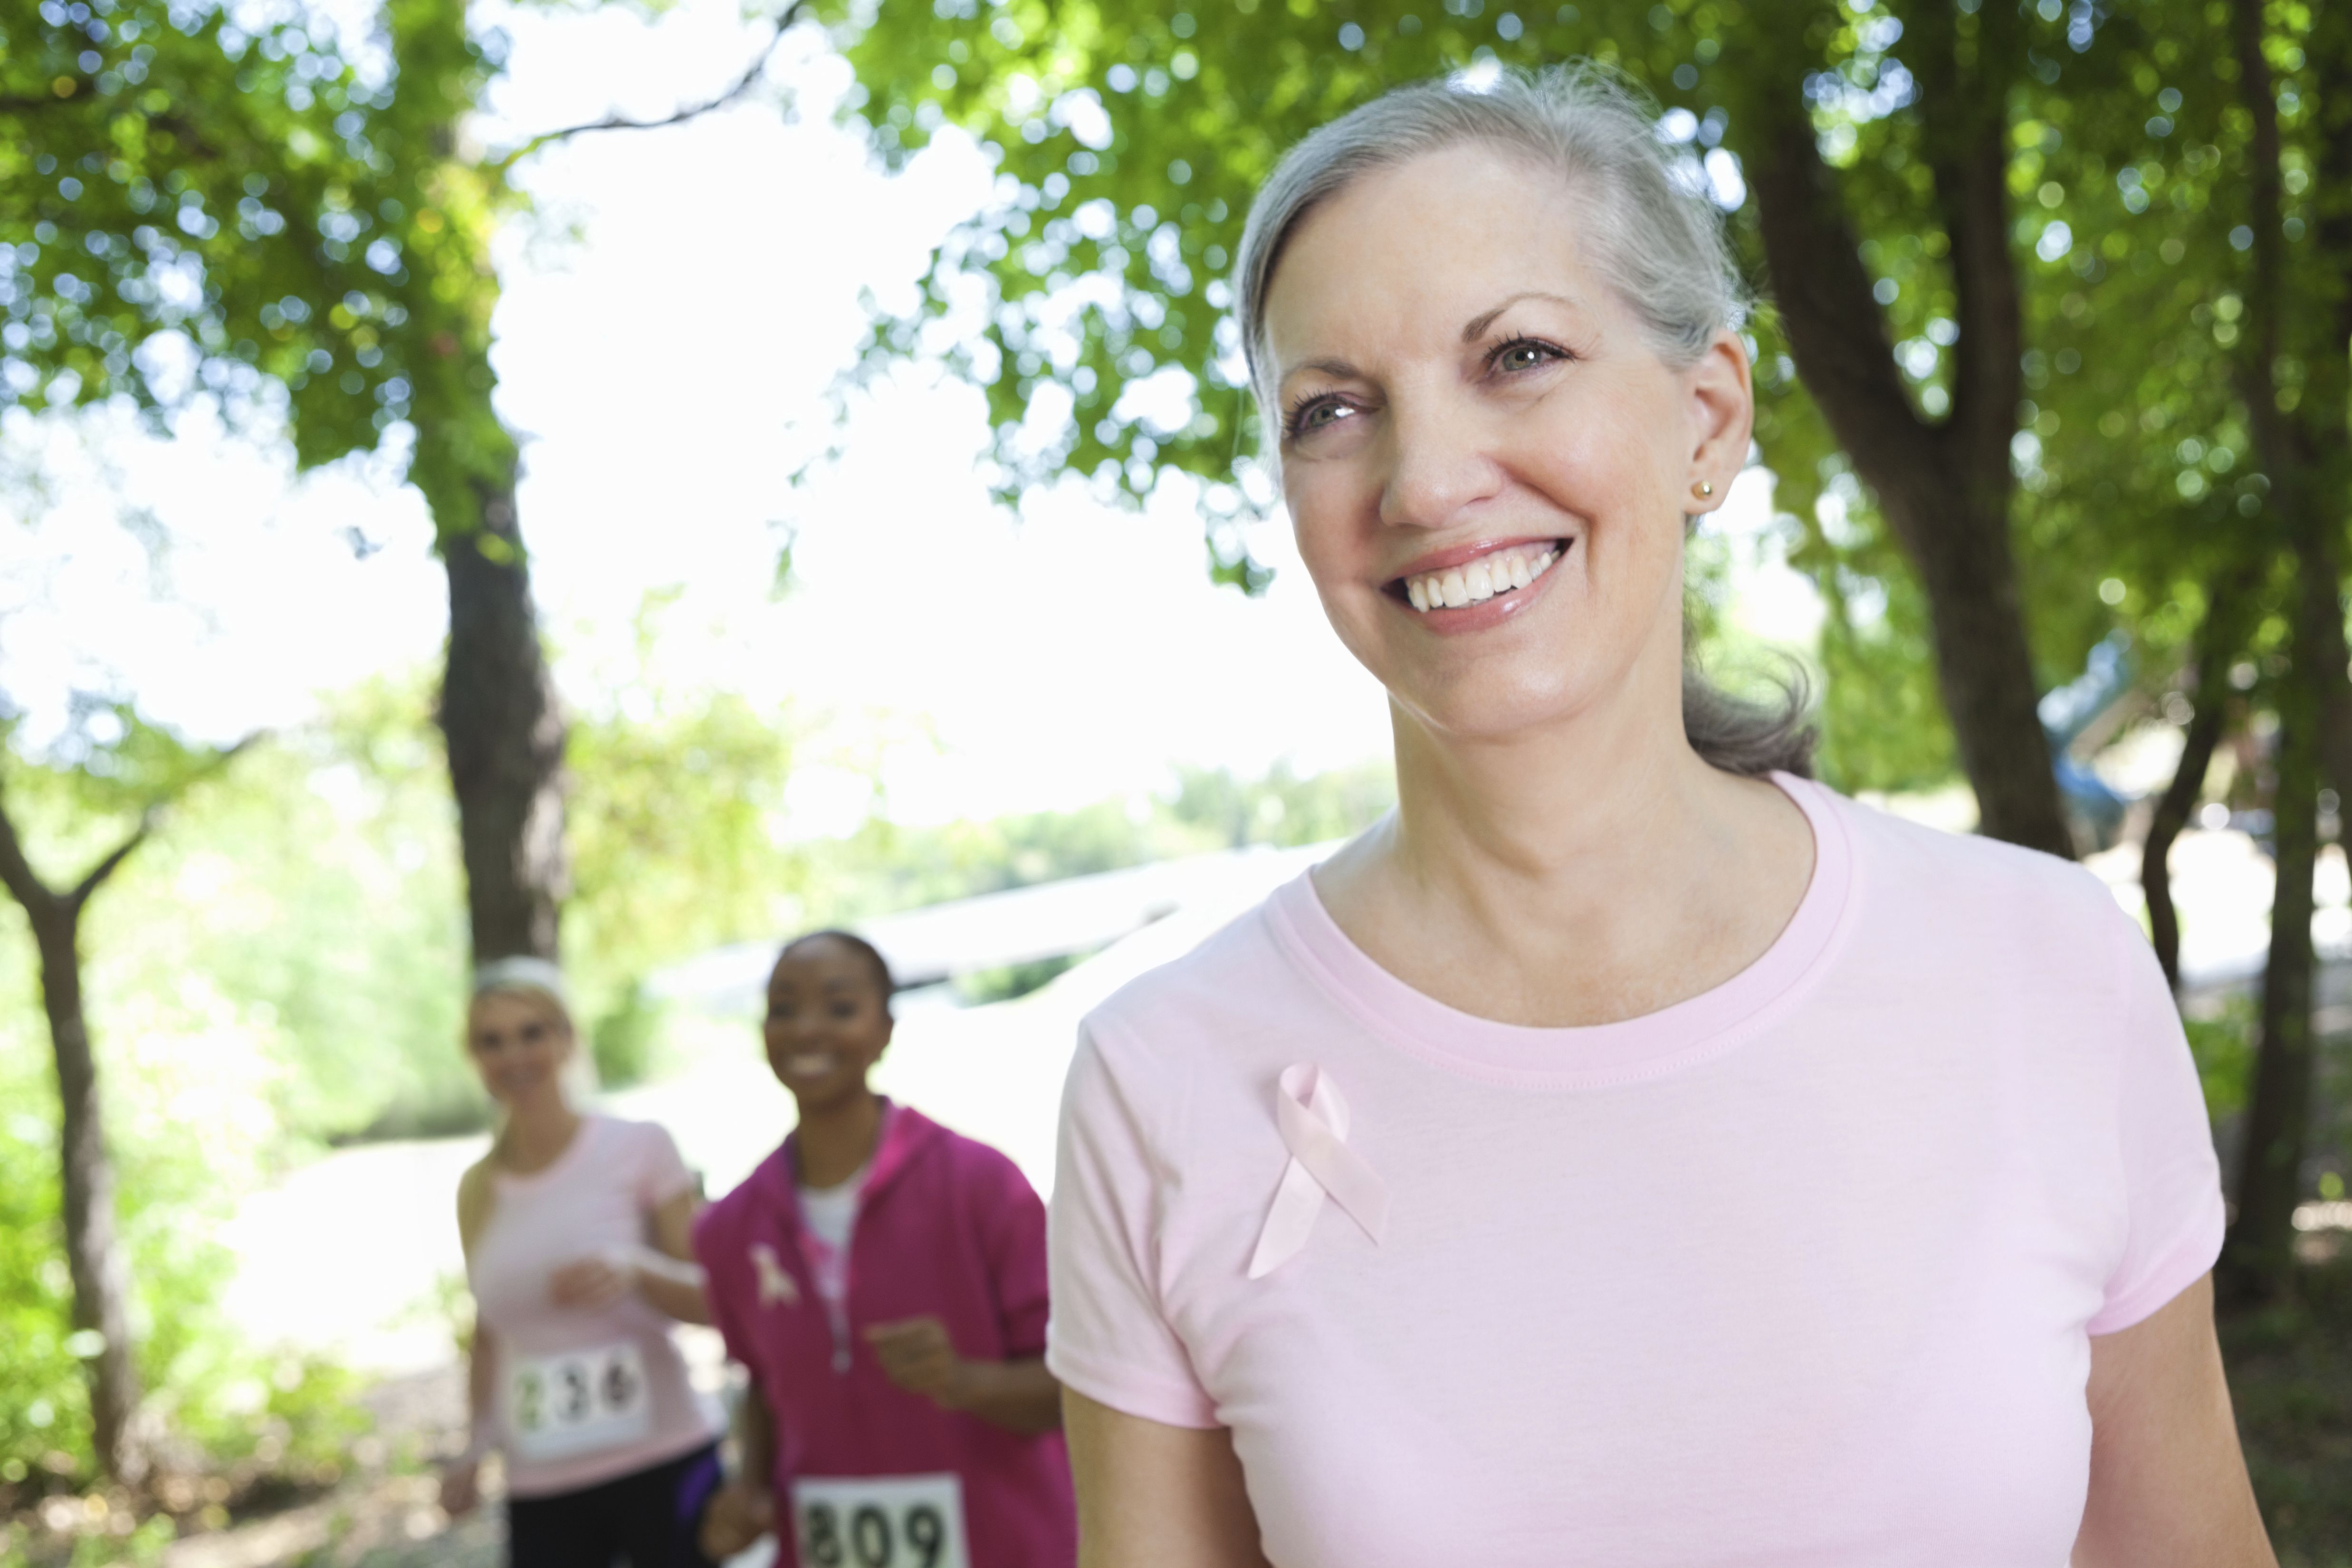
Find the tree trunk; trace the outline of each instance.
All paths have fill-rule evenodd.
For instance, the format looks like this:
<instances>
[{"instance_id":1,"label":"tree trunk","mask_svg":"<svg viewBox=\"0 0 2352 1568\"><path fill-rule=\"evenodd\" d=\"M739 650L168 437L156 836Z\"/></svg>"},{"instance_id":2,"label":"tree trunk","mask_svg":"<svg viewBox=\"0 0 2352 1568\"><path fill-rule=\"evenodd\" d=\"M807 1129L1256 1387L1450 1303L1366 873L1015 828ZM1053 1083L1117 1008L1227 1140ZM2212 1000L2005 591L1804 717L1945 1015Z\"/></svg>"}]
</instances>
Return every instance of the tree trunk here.
<instances>
[{"instance_id":1,"label":"tree trunk","mask_svg":"<svg viewBox=\"0 0 2352 1568\"><path fill-rule=\"evenodd\" d=\"M2225 725L2228 665L2234 649L2220 626L2220 605L2210 611L2200 635L2193 711L2186 731L2180 761L2150 820L2143 847L2141 883L2147 902L2154 947L2168 983L2179 991L2179 924L2169 885L2168 852L2201 797L2204 781Z\"/></svg>"},{"instance_id":2,"label":"tree trunk","mask_svg":"<svg viewBox=\"0 0 2352 1568\"><path fill-rule=\"evenodd\" d=\"M445 534L443 547L449 584L450 632L440 713L457 807L475 961L522 954L557 958L559 903L566 883L562 766L566 727L541 648L509 469L503 484L478 486L478 529Z\"/></svg>"},{"instance_id":3,"label":"tree trunk","mask_svg":"<svg viewBox=\"0 0 2352 1568\"><path fill-rule=\"evenodd\" d=\"M56 900L46 910L28 910L39 955L43 999L52 1041L61 1108L61 1156L65 1241L78 1331L94 1331L101 1340L95 1356L86 1357L95 1451L102 1469L116 1480L135 1481L144 1473L144 1458L134 1437L139 1393L128 1320L129 1275L117 1231L114 1173L105 1139L97 1070L84 1016L78 940L80 906L71 900Z\"/></svg>"},{"instance_id":4,"label":"tree trunk","mask_svg":"<svg viewBox=\"0 0 2352 1568\"><path fill-rule=\"evenodd\" d=\"M2301 1170L2310 1113L2313 953L2311 932L2319 773L2316 672L2297 668L2282 695L2273 805L2275 877L2269 954L2263 984L2259 1047L2253 1089L2244 1130L2235 1216L2225 1244L2222 1271L2225 1292L2239 1301L2270 1297L2284 1287L2293 1265L2293 1213L2301 1194Z\"/></svg>"},{"instance_id":5,"label":"tree trunk","mask_svg":"<svg viewBox=\"0 0 2352 1568\"><path fill-rule=\"evenodd\" d=\"M2252 126L2246 188L2252 240L2245 298L2247 345L2237 370L2254 448L2270 485L2265 508L2294 552L2298 590L2293 622L2293 668L2282 699L2275 826L2278 878L2253 1094L2248 1110L2236 1215L2224 1250L2224 1285L2240 1299L2275 1296L2292 1278L2294 1210L2299 1199L2312 1098L2310 866L2316 852L2316 796L2323 770L2336 780L2339 796L2352 778L2352 707L2340 584L2347 407L2352 407L2345 346L2352 331L2352 288L2347 289L2344 258L2352 252L2352 204L2343 187L2352 176L2352 109L2341 100L2352 85L2352 26L2336 5L2316 10L2307 52L2321 89L2313 247L2335 272L2307 297L2294 289L2284 226L2284 161L2274 85L2263 48L2265 21L2261 0L2237 0L2232 35L2240 87ZM2306 377L2292 410L2281 406L2278 362L2290 354L2304 361Z\"/></svg>"},{"instance_id":6,"label":"tree trunk","mask_svg":"<svg viewBox=\"0 0 2352 1568\"><path fill-rule=\"evenodd\" d=\"M1974 66L1964 71L1946 6L1907 6L1905 58L1918 80L1939 213L1949 242L1958 322L1950 417L1934 424L1920 416L1895 366L1879 304L1834 173L1822 159L1803 99L1802 26L1783 30L1784 56L1733 124L1747 146L1742 166L1755 196L1772 289L1800 374L1917 573L1929 605L1939 686L1986 834L2065 857L2074 854L2037 707L2039 696L2016 581L2009 514L2022 328L2008 228L2006 120L1997 67L1981 63L2002 54L1998 6L1981 17Z\"/></svg>"},{"instance_id":7,"label":"tree trunk","mask_svg":"<svg viewBox=\"0 0 2352 1568\"><path fill-rule=\"evenodd\" d=\"M147 1460L136 1426L139 1394L128 1320L129 1272L118 1236L113 1171L104 1138L102 1101L84 1013L78 925L89 900L145 839L159 806L151 807L139 826L68 891L53 890L32 868L9 813L0 804L0 881L25 910L36 944L60 1098L60 1161L64 1229L76 1330L98 1335L96 1352L86 1359L96 1459L109 1477L126 1483L142 1479Z\"/></svg>"}]
</instances>

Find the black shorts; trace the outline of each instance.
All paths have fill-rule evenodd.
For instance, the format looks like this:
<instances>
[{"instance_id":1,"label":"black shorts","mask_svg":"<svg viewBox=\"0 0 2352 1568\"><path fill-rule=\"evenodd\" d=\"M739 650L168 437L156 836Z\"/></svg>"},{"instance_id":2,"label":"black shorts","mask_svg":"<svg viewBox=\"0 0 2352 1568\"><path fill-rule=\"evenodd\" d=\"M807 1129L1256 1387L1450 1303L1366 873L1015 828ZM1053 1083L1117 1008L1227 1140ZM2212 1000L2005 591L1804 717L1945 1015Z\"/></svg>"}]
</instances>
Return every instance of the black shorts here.
<instances>
[{"instance_id":1,"label":"black shorts","mask_svg":"<svg viewBox=\"0 0 2352 1568\"><path fill-rule=\"evenodd\" d=\"M706 1504L722 1479L715 1444L673 1460L572 1492L507 1500L509 1568L712 1568L695 1539Z\"/></svg>"}]
</instances>

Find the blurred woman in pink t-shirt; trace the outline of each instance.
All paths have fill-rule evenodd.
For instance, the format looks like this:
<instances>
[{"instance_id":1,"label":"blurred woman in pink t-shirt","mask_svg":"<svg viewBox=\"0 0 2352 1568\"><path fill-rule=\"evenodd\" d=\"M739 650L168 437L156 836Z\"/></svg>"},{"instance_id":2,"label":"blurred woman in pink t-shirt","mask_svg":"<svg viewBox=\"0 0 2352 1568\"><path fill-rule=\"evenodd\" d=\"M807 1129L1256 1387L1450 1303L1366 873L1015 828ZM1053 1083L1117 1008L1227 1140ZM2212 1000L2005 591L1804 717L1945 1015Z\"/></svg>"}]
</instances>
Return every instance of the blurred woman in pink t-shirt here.
<instances>
[{"instance_id":1,"label":"blurred woman in pink t-shirt","mask_svg":"<svg viewBox=\"0 0 2352 1568\"><path fill-rule=\"evenodd\" d=\"M2144 940L2098 882L2065 860L1901 823L1810 783L1802 711L1727 700L1685 663L1684 542L1748 465L1753 406L1740 279L1704 183L1657 132L1657 112L1594 68L1406 87L1357 109L1294 149L1261 191L1239 247L1234 311L1302 559L1339 638L1386 689L1395 738L1397 811L1191 955L1135 982L1088 1017L1067 1086L1052 1215L1049 1366L1063 1383L1086 1568L2250 1568L2271 1562L2239 1451L2210 1312L2222 1202L2200 1089L2169 994ZM1961 274L1968 316L1947 438L2008 440L2017 354ZM1775 202L1836 202L1805 176L1813 132L1800 115L1786 139ZM1882 350L1885 419L1916 419ZM1825 275L1859 268L1851 241L1813 264Z\"/></svg>"},{"instance_id":2,"label":"blurred woman in pink t-shirt","mask_svg":"<svg viewBox=\"0 0 2352 1568\"><path fill-rule=\"evenodd\" d=\"M488 1154L460 1179L457 1215L477 1313L468 1372L471 1442L442 1472L442 1500L453 1515L477 1506L479 1464L493 1450L503 1452L511 1568L706 1568L695 1539L700 1511L719 1481L714 1416L697 1401L669 1330L674 1321L709 1323L701 1270L693 1263L689 1236L699 1205L696 1183L663 1128L580 1110L565 1087L579 1047L559 971L539 959L496 960L478 970L467 1016L467 1047L503 1119Z\"/></svg>"}]
</instances>

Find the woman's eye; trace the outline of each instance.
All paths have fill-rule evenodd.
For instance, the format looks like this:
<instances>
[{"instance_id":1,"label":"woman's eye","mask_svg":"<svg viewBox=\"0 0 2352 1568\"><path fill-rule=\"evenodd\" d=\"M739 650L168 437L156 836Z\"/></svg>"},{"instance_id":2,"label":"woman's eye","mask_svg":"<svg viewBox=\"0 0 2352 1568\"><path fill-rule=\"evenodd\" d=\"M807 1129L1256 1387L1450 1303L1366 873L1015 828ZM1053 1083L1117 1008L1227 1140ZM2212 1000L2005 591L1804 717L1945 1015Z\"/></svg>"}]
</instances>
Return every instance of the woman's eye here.
<instances>
[{"instance_id":1,"label":"woman's eye","mask_svg":"<svg viewBox=\"0 0 2352 1568\"><path fill-rule=\"evenodd\" d=\"M1531 370L1559 357L1559 352L1549 345L1531 340L1517 340L1501 345L1491 357L1490 363L1494 369L1506 374Z\"/></svg>"},{"instance_id":2,"label":"woman's eye","mask_svg":"<svg viewBox=\"0 0 2352 1568\"><path fill-rule=\"evenodd\" d=\"M1353 413L1349 405L1336 399L1325 398L1303 404L1293 414L1290 423L1290 434L1295 438L1329 426L1342 420Z\"/></svg>"}]
</instances>

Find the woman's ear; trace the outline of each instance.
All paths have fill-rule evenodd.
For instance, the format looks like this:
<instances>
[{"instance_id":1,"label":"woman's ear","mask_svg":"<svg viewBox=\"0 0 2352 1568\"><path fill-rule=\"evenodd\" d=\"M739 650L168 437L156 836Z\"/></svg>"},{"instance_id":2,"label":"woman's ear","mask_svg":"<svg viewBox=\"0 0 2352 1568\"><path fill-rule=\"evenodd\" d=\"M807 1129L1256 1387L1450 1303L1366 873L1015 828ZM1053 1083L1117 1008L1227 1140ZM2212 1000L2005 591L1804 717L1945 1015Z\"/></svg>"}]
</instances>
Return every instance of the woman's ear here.
<instances>
[{"instance_id":1,"label":"woman's ear","mask_svg":"<svg viewBox=\"0 0 2352 1568\"><path fill-rule=\"evenodd\" d=\"M1685 506L1685 512L1709 512L1721 504L1737 475L1745 468L1751 441L1754 419L1752 378L1745 342L1728 330L1719 332L1696 364L1685 373L1692 420L1693 446L1687 479L1690 496Z\"/></svg>"}]
</instances>

